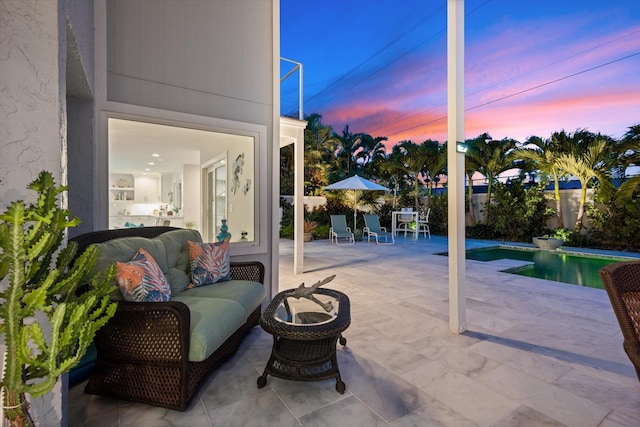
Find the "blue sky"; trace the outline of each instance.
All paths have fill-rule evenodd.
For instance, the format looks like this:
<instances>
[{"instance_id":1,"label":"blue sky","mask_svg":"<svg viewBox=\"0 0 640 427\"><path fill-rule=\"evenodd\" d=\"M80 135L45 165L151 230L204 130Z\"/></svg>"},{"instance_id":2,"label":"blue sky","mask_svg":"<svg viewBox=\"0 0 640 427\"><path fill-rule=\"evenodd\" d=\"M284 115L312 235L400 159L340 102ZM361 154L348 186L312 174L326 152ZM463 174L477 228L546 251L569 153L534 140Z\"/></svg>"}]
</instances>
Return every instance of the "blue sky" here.
<instances>
[{"instance_id":1,"label":"blue sky","mask_svg":"<svg viewBox=\"0 0 640 427\"><path fill-rule=\"evenodd\" d=\"M582 128L616 137L622 136L631 125L640 123L640 0L465 0L465 103L466 139L487 131L495 138L511 137L522 141L532 135L547 137L553 132L564 129L569 132ZM446 138L446 0L281 0L281 56L304 63L305 113L321 113L324 122L340 132L347 123L351 131L389 137L389 146L407 138L417 143L429 138L444 142ZM296 110L297 90L295 76L283 86L283 113Z\"/></svg>"}]
</instances>

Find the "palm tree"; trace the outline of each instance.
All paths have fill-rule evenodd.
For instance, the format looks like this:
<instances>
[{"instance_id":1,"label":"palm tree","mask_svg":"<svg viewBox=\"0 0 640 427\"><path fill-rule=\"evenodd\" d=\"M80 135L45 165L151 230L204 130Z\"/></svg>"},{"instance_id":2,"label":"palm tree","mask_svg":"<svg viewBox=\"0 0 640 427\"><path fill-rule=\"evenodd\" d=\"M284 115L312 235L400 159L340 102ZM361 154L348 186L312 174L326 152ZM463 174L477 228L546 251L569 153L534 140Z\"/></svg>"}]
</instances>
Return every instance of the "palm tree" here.
<instances>
[{"instance_id":1,"label":"palm tree","mask_svg":"<svg viewBox=\"0 0 640 427\"><path fill-rule=\"evenodd\" d=\"M468 191L467 195L468 199L468 206L471 225L477 225L477 220L475 216L475 210L473 198L473 175L481 169L481 160L479 154L480 149L479 144L485 145L485 141L492 139L488 133L484 133L475 138L466 140L464 141L467 146L467 151L465 154L465 171L468 181Z\"/></svg>"},{"instance_id":2,"label":"palm tree","mask_svg":"<svg viewBox=\"0 0 640 427\"><path fill-rule=\"evenodd\" d=\"M339 179L350 177L356 164L355 160L354 153L361 139L361 134L354 134L350 132L349 125L345 125L341 135L335 135L338 141L338 146L336 154L336 158L338 161L339 166L338 171Z\"/></svg>"},{"instance_id":3,"label":"palm tree","mask_svg":"<svg viewBox=\"0 0 640 427\"><path fill-rule=\"evenodd\" d=\"M599 182L601 187L612 186L608 177L609 172L608 168L609 164L607 161L610 156L612 148L612 140L599 134L593 138L583 139L578 149L568 153L564 153L559 156L557 160L557 165L565 171L577 177L581 185L581 192L578 213L574 230L579 233L583 226L583 222L587 193L587 189L589 182L595 179Z\"/></svg>"},{"instance_id":4,"label":"palm tree","mask_svg":"<svg viewBox=\"0 0 640 427\"><path fill-rule=\"evenodd\" d=\"M501 140L486 139L483 144L482 142L475 143L475 154L477 163L479 167L478 171L488 180L486 208L483 222L488 223L491 209L491 204L492 186L500 174L510 169L517 167L516 159L508 155L520 144L515 139L505 138ZM488 135L486 133L480 136Z\"/></svg>"},{"instance_id":5,"label":"palm tree","mask_svg":"<svg viewBox=\"0 0 640 427\"><path fill-rule=\"evenodd\" d=\"M558 137L560 133L554 133L551 138L545 139L535 136L530 137L526 142L525 147L516 149L513 153L515 157L532 162L541 173L551 178L553 182L557 227L564 228L564 223L561 204L560 187L559 183L561 178L567 175L565 171L558 166L558 159L561 155L566 153L567 149L563 145L563 141L568 141L568 139Z\"/></svg>"},{"instance_id":6,"label":"palm tree","mask_svg":"<svg viewBox=\"0 0 640 427\"><path fill-rule=\"evenodd\" d=\"M329 183L329 172L331 163L334 158L334 153L337 142L331 127L322 124L322 115L314 113L306 117L308 123L304 133L305 148L304 152L305 166L305 194L310 195L317 194L320 189Z\"/></svg>"},{"instance_id":7,"label":"palm tree","mask_svg":"<svg viewBox=\"0 0 640 427\"><path fill-rule=\"evenodd\" d=\"M430 203L433 185L439 181L439 175L446 173L447 160L446 144L440 144L439 142L428 139L422 143L425 154L425 173L428 180L427 196Z\"/></svg>"},{"instance_id":8,"label":"palm tree","mask_svg":"<svg viewBox=\"0 0 640 427\"><path fill-rule=\"evenodd\" d=\"M375 167L378 160L385 158L386 152L386 148L383 142L389 138L379 136L375 138L368 134L361 134L355 149L357 151L356 158L360 160L360 164L363 170L363 175L366 177L375 177Z\"/></svg>"},{"instance_id":9,"label":"palm tree","mask_svg":"<svg viewBox=\"0 0 640 427\"><path fill-rule=\"evenodd\" d=\"M621 163L625 170L628 167L633 165L640 166L640 124L637 124L630 127L621 141L620 148L621 155L620 157ZM633 200L633 196L636 190L640 185L640 175L637 175L628 179L620 186L619 193L621 200L629 203Z\"/></svg>"},{"instance_id":10,"label":"palm tree","mask_svg":"<svg viewBox=\"0 0 640 427\"><path fill-rule=\"evenodd\" d=\"M409 140L403 140L393 149L397 148L402 157L402 168L403 168L414 187L414 204L415 210L419 210L419 186L420 184L419 177L425 174L425 165L428 155L427 150L427 146L423 144L419 145L414 143Z\"/></svg>"},{"instance_id":11,"label":"palm tree","mask_svg":"<svg viewBox=\"0 0 640 427\"><path fill-rule=\"evenodd\" d=\"M376 161L376 168L378 175L382 182L386 182L388 187L392 188L393 192L392 207L395 209L397 205L397 197L404 172L404 168L402 162L402 156L396 148L398 146L394 146L394 148L389 155L385 156L384 160Z\"/></svg>"}]
</instances>

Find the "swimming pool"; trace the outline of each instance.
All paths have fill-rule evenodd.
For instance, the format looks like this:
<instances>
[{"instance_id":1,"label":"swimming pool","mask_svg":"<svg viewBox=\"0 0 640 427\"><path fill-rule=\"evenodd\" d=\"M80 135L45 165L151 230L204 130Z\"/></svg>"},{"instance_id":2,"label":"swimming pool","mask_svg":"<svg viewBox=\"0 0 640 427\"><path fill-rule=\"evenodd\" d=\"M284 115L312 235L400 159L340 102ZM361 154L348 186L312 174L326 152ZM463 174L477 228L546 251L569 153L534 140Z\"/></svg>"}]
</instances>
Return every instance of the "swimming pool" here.
<instances>
[{"instance_id":1,"label":"swimming pool","mask_svg":"<svg viewBox=\"0 0 640 427\"><path fill-rule=\"evenodd\" d=\"M471 260L490 261L501 259L512 259L530 262L534 263L525 266L512 268L503 271L509 273L530 277L545 279L574 284L580 286L603 288L599 275L599 270L603 267L614 262L630 260L632 258L612 257L602 255L582 254L560 250L549 251L532 248L521 248L502 246L467 250L466 258Z\"/></svg>"}]
</instances>

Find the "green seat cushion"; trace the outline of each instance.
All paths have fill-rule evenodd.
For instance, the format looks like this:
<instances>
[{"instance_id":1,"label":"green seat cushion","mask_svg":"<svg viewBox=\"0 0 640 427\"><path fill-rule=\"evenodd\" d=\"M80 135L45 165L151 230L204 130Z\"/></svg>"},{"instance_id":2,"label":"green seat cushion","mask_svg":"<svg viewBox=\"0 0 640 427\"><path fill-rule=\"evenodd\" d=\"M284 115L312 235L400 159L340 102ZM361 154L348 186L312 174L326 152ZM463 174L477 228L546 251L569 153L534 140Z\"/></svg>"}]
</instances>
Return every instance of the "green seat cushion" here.
<instances>
[{"instance_id":1,"label":"green seat cushion","mask_svg":"<svg viewBox=\"0 0 640 427\"><path fill-rule=\"evenodd\" d=\"M187 304L190 311L190 343L188 360L192 362L199 362L204 360L216 350L237 330L246 322L245 311L240 303L227 299L190 297L183 293L172 299Z\"/></svg>"},{"instance_id":2,"label":"green seat cushion","mask_svg":"<svg viewBox=\"0 0 640 427\"><path fill-rule=\"evenodd\" d=\"M242 280L229 280L186 290L181 295L200 298L218 298L235 301L242 305L246 315L245 320L258 307L259 307L266 296L266 292L264 286L258 282Z\"/></svg>"}]
</instances>

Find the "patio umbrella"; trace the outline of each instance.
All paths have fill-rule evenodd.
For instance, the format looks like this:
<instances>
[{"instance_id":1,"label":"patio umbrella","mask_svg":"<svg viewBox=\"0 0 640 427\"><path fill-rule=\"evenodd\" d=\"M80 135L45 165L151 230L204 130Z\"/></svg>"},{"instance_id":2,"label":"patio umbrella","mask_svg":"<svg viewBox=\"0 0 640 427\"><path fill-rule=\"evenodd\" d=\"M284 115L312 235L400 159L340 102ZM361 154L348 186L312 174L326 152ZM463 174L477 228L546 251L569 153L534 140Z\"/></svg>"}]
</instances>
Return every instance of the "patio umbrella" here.
<instances>
[{"instance_id":1,"label":"patio umbrella","mask_svg":"<svg viewBox=\"0 0 640 427\"><path fill-rule=\"evenodd\" d=\"M356 226L357 204L359 191L390 191L390 189L365 179L356 175L353 176L324 187L327 190L353 190L357 193L354 202L354 221L353 229L355 232Z\"/></svg>"}]
</instances>

